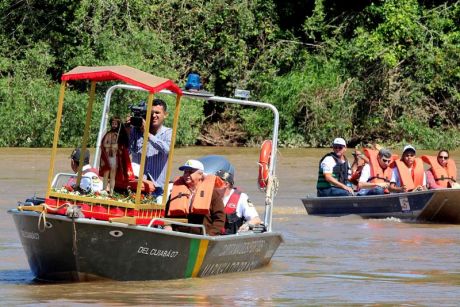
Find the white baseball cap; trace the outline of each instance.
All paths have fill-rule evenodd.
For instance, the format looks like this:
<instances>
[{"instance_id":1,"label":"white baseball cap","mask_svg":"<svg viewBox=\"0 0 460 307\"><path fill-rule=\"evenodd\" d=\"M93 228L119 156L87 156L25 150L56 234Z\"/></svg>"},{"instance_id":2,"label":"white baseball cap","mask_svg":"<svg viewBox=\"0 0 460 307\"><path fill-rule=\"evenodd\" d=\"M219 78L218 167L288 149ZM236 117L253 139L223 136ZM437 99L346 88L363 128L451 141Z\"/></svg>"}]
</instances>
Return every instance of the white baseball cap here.
<instances>
[{"instance_id":1,"label":"white baseball cap","mask_svg":"<svg viewBox=\"0 0 460 307\"><path fill-rule=\"evenodd\" d=\"M411 145L406 145L403 149L403 155L407 150L411 150L414 151L415 154L416 152L415 148Z\"/></svg>"},{"instance_id":2,"label":"white baseball cap","mask_svg":"<svg viewBox=\"0 0 460 307\"><path fill-rule=\"evenodd\" d=\"M192 169L197 170L204 171L204 167L201 161L190 159L185 162L184 165L180 166L179 169L181 171L187 170L188 169Z\"/></svg>"},{"instance_id":3,"label":"white baseball cap","mask_svg":"<svg viewBox=\"0 0 460 307\"><path fill-rule=\"evenodd\" d=\"M342 138L335 138L333 142L333 145L339 145L346 146L346 143L344 139Z\"/></svg>"}]
</instances>

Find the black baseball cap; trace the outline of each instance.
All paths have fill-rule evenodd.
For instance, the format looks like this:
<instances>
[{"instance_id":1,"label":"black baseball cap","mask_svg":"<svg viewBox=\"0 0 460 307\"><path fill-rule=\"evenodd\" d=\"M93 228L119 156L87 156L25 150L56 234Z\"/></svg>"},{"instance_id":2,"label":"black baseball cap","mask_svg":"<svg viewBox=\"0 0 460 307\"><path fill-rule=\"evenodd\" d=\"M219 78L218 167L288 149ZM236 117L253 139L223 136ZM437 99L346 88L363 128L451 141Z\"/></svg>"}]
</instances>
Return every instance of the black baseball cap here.
<instances>
[{"instance_id":1,"label":"black baseball cap","mask_svg":"<svg viewBox=\"0 0 460 307\"><path fill-rule=\"evenodd\" d=\"M75 148L72 153L70 157L70 158L78 163L80 160L81 149L79 148ZM86 149L84 159L84 164L89 164L90 157L90 153L88 149Z\"/></svg>"},{"instance_id":2,"label":"black baseball cap","mask_svg":"<svg viewBox=\"0 0 460 307\"><path fill-rule=\"evenodd\" d=\"M234 178L233 174L230 173L223 170L220 170L216 172L216 176L220 177L223 180L231 184L232 186L234 183Z\"/></svg>"}]
</instances>

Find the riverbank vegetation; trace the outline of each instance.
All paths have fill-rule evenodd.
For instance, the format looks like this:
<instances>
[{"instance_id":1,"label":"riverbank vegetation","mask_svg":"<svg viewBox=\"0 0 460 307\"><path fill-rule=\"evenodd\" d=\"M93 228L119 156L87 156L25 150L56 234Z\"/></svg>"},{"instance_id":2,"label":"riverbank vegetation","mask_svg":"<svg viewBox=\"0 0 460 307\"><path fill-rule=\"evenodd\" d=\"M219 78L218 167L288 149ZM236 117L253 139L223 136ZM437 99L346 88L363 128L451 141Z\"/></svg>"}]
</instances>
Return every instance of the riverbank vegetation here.
<instances>
[{"instance_id":1,"label":"riverbank vegetation","mask_svg":"<svg viewBox=\"0 0 460 307\"><path fill-rule=\"evenodd\" d=\"M331 139L340 135L348 140L351 146L376 142L393 146L409 142L426 149L455 148L460 147L460 27L460 1L415 0L359 1L348 2L327 0L305 1L257 0L215 1L193 0L144 1L140 0L40 0L20 1L0 0L0 146L49 147L52 141L60 75L78 65L113 65L124 64L174 80L183 86L188 73L194 71L201 73L206 89L218 95L231 96L236 87L251 90L251 99L272 102L280 110L280 145L288 147L306 146L316 147L329 146ZM227 109L212 103L192 103L183 111L194 116L178 137L178 144L226 145L237 136L237 145L250 145L259 143L271 133L263 128L269 114L235 106ZM85 115L84 104L77 104L87 100L87 88L76 85L76 90L66 96L67 117L61 133L61 146L73 146L79 142ZM100 116L100 106L95 115Z\"/></svg>"}]
</instances>

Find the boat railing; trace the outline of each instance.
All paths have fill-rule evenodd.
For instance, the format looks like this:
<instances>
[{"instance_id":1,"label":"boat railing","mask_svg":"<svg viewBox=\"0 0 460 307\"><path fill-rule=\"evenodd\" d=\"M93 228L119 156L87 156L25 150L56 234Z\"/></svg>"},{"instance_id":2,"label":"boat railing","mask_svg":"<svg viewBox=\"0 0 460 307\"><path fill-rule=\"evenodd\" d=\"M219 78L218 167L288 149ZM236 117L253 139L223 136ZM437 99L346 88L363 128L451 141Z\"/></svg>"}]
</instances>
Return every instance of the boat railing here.
<instances>
[{"instance_id":1,"label":"boat railing","mask_svg":"<svg viewBox=\"0 0 460 307\"><path fill-rule=\"evenodd\" d=\"M64 187L70 183L74 185L78 176L77 174L69 173L59 173L57 174L56 174L52 182L51 187L55 189L63 188ZM91 176L83 175L82 174L82 178L85 178L89 180L91 184L91 187L93 184L93 180Z\"/></svg>"},{"instance_id":2,"label":"boat railing","mask_svg":"<svg viewBox=\"0 0 460 307\"><path fill-rule=\"evenodd\" d=\"M207 236L204 225L200 224L194 224L181 222L169 219L159 218L153 218L150 222L147 227L153 227L151 226L157 223L155 222L161 222L166 225L173 225L184 226L188 227L199 228L201 229L204 236Z\"/></svg>"},{"instance_id":3,"label":"boat railing","mask_svg":"<svg viewBox=\"0 0 460 307\"><path fill-rule=\"evenodd\" d=\"M211 93L200 93L183 91L182 96L192 99L199 99L209 101L236 104L256 107L268 109L272 112L274 118L273 123L272 140L271 157L269 165L269 177L266 190L265 188L265 211L264 224L266 225L267 231L271 231L272 225L272 219L274 200L275 195L278 188L278 182L275 171L276 167L278 139L279 113L276 107L268 103L224 97L215 96ZM108 116L108 112L110 109L111 96L116 89L123 89L139 91L146 91L146 89L134 85L124 84L119 84L113 86L107 90L104 102L103 111L103 115L101 120L99 134L97 140L95 159L93 165L97 167L100 156L100 145L107 126ZM176 94L167 89L163 89L159 93L170 95L174 95Z\"/></svg>"}]
</instances>

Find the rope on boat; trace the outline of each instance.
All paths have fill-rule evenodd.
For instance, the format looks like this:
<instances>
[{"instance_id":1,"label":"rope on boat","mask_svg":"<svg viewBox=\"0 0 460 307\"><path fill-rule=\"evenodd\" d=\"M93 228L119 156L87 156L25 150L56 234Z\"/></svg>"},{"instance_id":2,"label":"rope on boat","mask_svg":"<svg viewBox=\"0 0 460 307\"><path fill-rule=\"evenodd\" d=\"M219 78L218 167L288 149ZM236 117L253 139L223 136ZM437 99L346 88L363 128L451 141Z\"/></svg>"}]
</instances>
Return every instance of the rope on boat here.
<instances>
[{"instance_id":1,"label":"rope on boat","mask_svg":"<svg viewBox=\"0 0 460 307\"><path fill-rule=\"evenodd\" d=\"M272 206L272 200L277 193L279 188L279 181L277 177L275 176L270 176L269 178L269 182L267 186L268 190L266 194L265 204Z\"/></svg>"},{"instance_id":2,"label":"rope on boat","mask_svg":"<svg viewBox=\"0 0 460 307\"><path fill-rule=\"evenodd\" d=\"M38 224L37 226L39 231L42 232L44 232L46 229L46 210L42 210L44 211L41 211L40 216L39 214ZM41 221L43 218L43 227L41 227Z\"/></svg>"},{"instance_id":3,"label":"rope on boat","mask_svg":"<svg viewBox=\"0 0 460 307\"><path fill-rule=\"evenodd\" d=\"M43 233L46 229L46 228L50 228L46 223L46 214L48 211L52 212L56 212L60 209L65 208L63 207L73 206L69 203L67 202L57 207L52 207L43 202L41 205L41 209L38 221L38 226L37 224L38 230ZM27 210L27 207L22 207L22 210ZM41 226L41 222L43 219L43 226Z\"/></svg>"},{"instance_id":4,"label":"rope on boat","mask_svg":"<svg viewBox=\"0 0 460 307\"><path fill-rule=\"evenodd\" d=\"M72 247L73 255L76 256L77 256L78 252L77 251L77 243L76 245L77 237L77 233L75 220L72 216L73 233L72 240Z\"/></svg>"}]
</instances>

